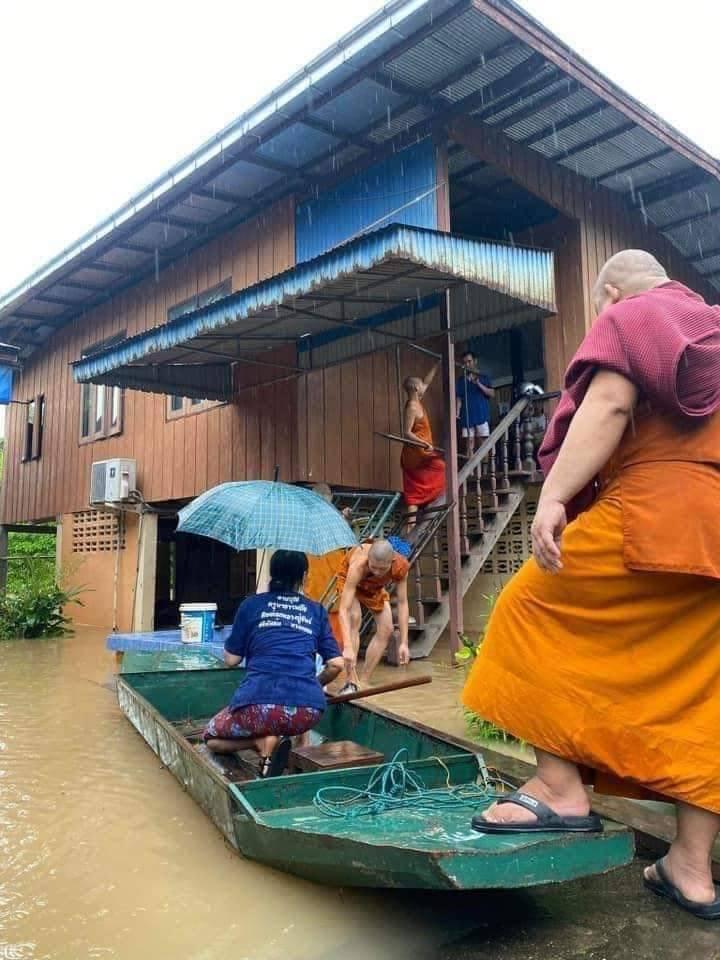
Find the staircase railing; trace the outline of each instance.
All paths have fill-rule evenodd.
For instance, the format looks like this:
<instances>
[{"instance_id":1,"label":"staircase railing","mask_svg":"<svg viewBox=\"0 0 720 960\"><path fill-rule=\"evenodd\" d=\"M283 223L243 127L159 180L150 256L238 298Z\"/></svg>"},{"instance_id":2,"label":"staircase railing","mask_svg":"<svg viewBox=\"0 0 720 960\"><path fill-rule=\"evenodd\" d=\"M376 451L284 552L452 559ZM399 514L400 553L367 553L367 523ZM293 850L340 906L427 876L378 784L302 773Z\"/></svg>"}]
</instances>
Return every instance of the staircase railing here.
<instances>
[{"instance_id":1,"label":"staircase railing","mask_svg":"<svg viewBox=\"0 0 720 960\"><path fill-rule=\"evenodd\" d=\"M340 491L333 494L333 504L341 511L349 508L350 512L349 522L359 542L374 538L387 536L396 527L393 518L401 497L401 493L392 493L350 492ZM328 582L320 600L330 610L338 599L336 588L337 582L337 574Z\"/></svg>"},{"instance_id":2,"label":"staircase railing","mask_svg":"<svg viewBox=\"0 0 720 960\"><path fill-rule=\"evenodd\" d=\"M422 628L427 604L431 599L439 603L442 598L442 547L441 536L450 506L443 504L426 507L418 517L410 541L405 534L407 515L397 517L395 527L386 535L399 537L407 540L412 548L407 559L410 565L410 577L413 588L412 595L410 599L415 629ZM373 615L365 610L361 625L361 638L367 634L373 622ZM392 599L394 592L394 583L387 587ZM431 573L427 572L428 561L432 566Z\"/></svg>"},{"instance_id":3,"label":"staircase railing","mask_svg":"<svg viewBox=\"0 0 720 960\"><path fill-rule=\"evenodd\" d=\"M484 538L485 524L507 509L508 498L517 490L518 482L538 482L543 478L536 457L548 421L541 409L546 402L559 397L558 392L520 398L458 472L457 502L459 508L462 556L468 556L474 543ZM350 506L356 518L354 529L360 541L373 537L400 536L410 543L410 598L413 630L422 630L426 615L441 603L448 586L447 544L445 538L445 521L454 504L440 502L419 512L410 534L406 532L407 515L397 510L401 495L386 496L363 493L340 493L333 499L336 507ZM329 608L337 601L336 578L332 578L321 600ZM372 625L372 615L364 613L360 636L367 637Z\"/></svg>"},{"instance_id":4,"label":"staircase railing","mask_svg":"<svg viewBox=\"0 0 720 960\"><path fill-rule=\"evenodd\" d=\"M546 426L546 415L537 412L537 406L556 398L560 394L551 393L535 396L523 397L518 400L459 472L457 497L460 519L461 553L467 556L473 541L482 537L486 522L501 512L503 504L518 480L539 481L542 477L537 460L537 454Z\"/></svg>"},{"instance_id":5,"label":"staircase railing","mask_svg":"<svg viewBox=\"0 0 720 960\"><path fill-rule=\"evenodd\" d=\"M350 513L350 523L358 539L362 540L383 535L394 513L401 498L401 493L354 492L336 491L333 495L333 504L341 511L348 509Z\"/></svg>"}]
</instances>

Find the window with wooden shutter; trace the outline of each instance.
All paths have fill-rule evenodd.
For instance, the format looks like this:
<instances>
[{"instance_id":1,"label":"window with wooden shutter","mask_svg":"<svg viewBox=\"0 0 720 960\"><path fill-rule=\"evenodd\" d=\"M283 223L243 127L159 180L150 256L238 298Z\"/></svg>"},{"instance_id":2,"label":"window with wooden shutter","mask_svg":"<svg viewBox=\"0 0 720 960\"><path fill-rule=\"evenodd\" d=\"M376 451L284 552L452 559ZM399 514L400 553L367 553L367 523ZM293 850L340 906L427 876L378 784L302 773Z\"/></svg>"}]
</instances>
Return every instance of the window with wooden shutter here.
<instances>
[{"instance_id":1,"label":"window with wooden shutter","mask_svg":"<svg viewBox=\"0 0 720 960\"><path fill-rule=\"evenodd\" d=\"M122 432L124 395L121 387L84 383L81 387L80 418L80 443L86 443L117 435ZM117 344L126 338L126 332L122 331L116 335L86 348L81 355L84 359Z\"/></svg>"},{"instance_id":2,"label":"window with wooden shutter","mask_svg":"<svg viewBox=\"0 0 720 960\"><path fill-rule=\"evenodd\" d=\"M215 302L230 294L232 290L231 278L227 278L220 283L202 292L175 305L168 310L167 317L169 322ZM166 416L168 420L203 412L216 406L221 405L223 401L183 397L178 395L170 395L166 403Z\"/></svg>"},{"instance_id":3,"label":"window with wooden shutter","mask_svg":"<svg viewBox=\"0 0 720 960\"><path fill-rule=\"evenodd\" d=\"M25 428L22 452L22 462L29 462L40 458L42 451L42 442L45 412L45 400L44 395L40 394L26 404L26 411Z\"/></svg>"}]
</instances>

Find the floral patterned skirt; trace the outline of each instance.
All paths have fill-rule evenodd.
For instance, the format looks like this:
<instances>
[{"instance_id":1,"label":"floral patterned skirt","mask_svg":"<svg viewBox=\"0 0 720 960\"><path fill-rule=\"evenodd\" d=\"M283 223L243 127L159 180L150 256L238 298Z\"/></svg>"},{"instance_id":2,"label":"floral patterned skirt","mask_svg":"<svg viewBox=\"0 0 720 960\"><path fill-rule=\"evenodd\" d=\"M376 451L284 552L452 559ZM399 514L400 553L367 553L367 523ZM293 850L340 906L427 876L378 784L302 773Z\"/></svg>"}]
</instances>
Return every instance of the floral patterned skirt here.
<instances>
[{"instance_id":1,"label":"floral patterned skirt","mask_svg":"<svg viewBox=\"0 0 720 960\"><path fill-rule=\"evenodd\" d=\"M314 708L269 704L255 704L244 706L232 712L228 706L217 713L207 724L203 732L203 739L246 739L269 736L293 736L301 734L315 726L322 716L322 711Z\"/></svg>"}]
</instances>

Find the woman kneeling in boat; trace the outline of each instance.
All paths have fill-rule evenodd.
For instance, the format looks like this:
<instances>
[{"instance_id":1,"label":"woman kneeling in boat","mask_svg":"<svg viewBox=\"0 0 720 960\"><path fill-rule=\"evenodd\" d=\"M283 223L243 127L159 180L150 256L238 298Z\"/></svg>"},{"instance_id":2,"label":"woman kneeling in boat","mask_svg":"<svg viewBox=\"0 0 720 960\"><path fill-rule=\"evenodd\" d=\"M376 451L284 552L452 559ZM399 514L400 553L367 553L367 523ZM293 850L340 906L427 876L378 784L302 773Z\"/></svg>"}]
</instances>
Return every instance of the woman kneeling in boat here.
<instances>
[{"instance_id":1,"label":"woman kneeling in boat","mask_svg":"<svg viewBox=\"0 0 720 960\"><path fill-rule=\"evenodd\" d=\"M245 659L246 674L229 704L207 723L203 735L207 748L216 753L230 753L254 745L261 757L260 773L264 776L281 774L285 767L291 747L289 737L303 734L318 723L327 704L322 688L341 672L343 661L323 606L303 596L302 589L309 565L304 553L279 550L271 558L269 591L249 597L238 608L231 633L225 645L224 659L227 666L234 667ZM316 676L316 653L324 663L324 670Z\"/></svg>"}]
</instances>

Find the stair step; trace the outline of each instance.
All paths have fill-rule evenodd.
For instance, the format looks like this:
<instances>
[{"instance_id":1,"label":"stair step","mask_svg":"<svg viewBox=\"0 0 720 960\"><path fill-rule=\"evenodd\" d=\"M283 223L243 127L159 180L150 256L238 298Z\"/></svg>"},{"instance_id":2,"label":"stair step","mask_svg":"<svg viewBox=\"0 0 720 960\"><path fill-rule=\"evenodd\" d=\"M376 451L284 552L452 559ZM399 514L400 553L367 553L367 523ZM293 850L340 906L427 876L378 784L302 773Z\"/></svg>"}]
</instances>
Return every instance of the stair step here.
<instances>
[{"instance_id":1,"label":"stair step","mask_svg":"<svg viewBox=\"0 0 720 960\"><path fill-rule=\"evenodd\" d=\"M484 530L474 534L471 529L465 529L464 535L471 552L462 556L462 571L463 593L465 593L473 579L482 572L486 560L520 504L525 498L526 484L515 483L506 502L497 507L484 508L482 516L486 523ZM449 618L449 603L447 593L447 575L443 582L446 588L441 602L433 612L428 612L423 630L412 634L411 653L412 658L427 656L447 626ZM440 544L445 552L448 547L444 537ZM524 480L529 476L524 470L520 475ZM447 574L447 564L443 563L443 573Z\"/></svg>"}]
</instances>

